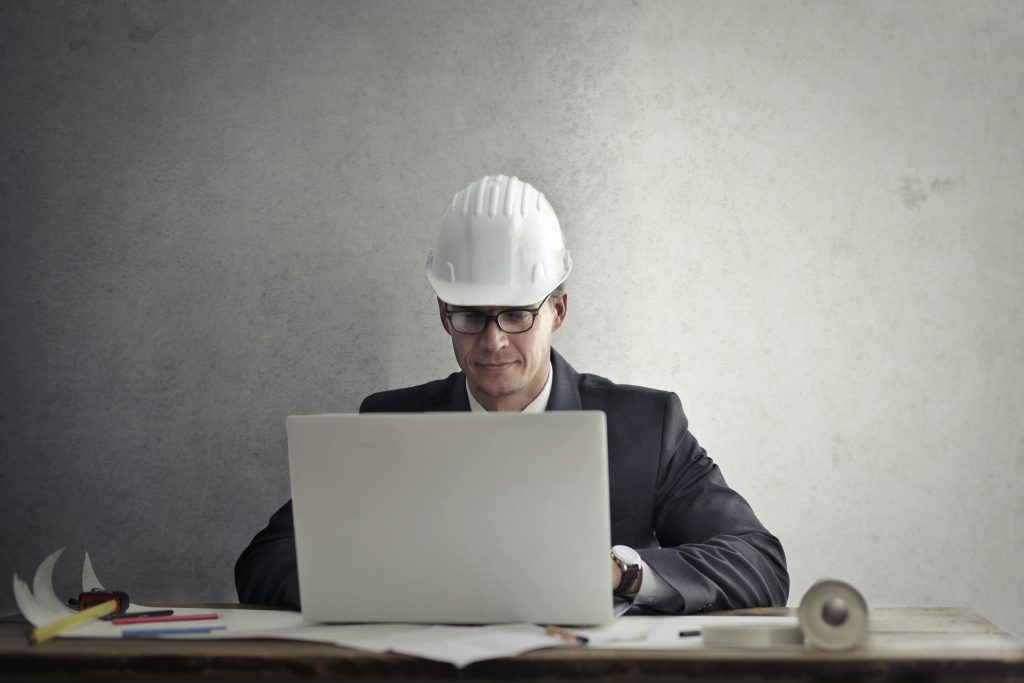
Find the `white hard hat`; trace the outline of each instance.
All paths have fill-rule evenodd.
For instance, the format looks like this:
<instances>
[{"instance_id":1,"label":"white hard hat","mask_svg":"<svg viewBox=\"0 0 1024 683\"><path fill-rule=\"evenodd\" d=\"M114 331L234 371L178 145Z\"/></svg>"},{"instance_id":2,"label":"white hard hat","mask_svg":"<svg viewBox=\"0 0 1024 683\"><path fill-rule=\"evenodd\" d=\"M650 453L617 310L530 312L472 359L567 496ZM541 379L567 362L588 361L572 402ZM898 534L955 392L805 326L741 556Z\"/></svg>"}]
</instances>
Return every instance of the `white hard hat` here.
<instances>
[{"instance_id":1,"label":"white hard hat","mask_svg":"<svg viewBox=\"0 0 1024 683\"><path fill-rule=\"evenodd\" d=\"M569 277L572 264L557 217L544 195L531 185L513 176L497 175L480 178L455 195L444 213L433 249L427 260L426 275L438 298L453 305L468 306L523 306L537 303Z\"/></svg>"}]
</instances>

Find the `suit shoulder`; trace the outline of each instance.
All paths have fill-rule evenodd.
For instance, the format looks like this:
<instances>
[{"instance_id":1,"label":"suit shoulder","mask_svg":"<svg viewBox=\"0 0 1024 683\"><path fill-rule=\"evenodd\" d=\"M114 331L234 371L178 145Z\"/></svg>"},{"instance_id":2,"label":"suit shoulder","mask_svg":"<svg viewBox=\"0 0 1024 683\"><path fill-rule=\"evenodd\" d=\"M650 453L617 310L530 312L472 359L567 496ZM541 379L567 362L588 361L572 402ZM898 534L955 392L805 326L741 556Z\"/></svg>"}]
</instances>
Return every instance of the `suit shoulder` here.
<instances>
[{"instance_id":1,"label":"suit shoulder","mask_svg":"<svg viewBox=\"0 0 1024 683\"><path fill-rule=\"evenodd\" d=\"M674 393L669 391L634 385L616 383L604 377L592 374L582 373L579 377L579 388L581 397L585 401L588 396L596 399L610 401L635 401L647 404L663 405Z\"/></svg>"},{"instance_id":2,"label":"suit shoulder","mask_svg":"<svg viewBox=\"0 0 1024 683\"><path fill-rule=\"evenodd\" d=\"M421 385L385 391L372 394L364 399L360 408L360 412L430 412L444 409L450 405L452 387L460 373L454 373L446 378L432 381Z\"/></svg>"}]
</instances>

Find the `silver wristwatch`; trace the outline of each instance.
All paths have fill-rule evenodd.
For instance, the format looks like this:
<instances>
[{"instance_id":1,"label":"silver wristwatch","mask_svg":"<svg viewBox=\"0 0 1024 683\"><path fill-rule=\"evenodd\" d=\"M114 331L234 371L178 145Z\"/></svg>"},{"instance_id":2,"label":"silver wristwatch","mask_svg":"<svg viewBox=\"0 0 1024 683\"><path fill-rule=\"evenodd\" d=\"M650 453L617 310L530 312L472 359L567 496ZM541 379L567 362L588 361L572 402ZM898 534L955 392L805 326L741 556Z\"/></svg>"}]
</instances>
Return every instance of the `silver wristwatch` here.
<instances>
[{"instance_id":1,"label":"silver wristwatch","mask_svg":"<svg viewBox=\"0 0 1024 683\"><path fill-rule=\"evenodd\" d=\"M621 570L622 576L620 583L613 591L616 596L630 600L635 598L642 580L642 567L639 554L632 548L622 545L616 545L611 548L611 557ZM636 589L630 589L636 583Z\"/></svg>"}]
</instances>

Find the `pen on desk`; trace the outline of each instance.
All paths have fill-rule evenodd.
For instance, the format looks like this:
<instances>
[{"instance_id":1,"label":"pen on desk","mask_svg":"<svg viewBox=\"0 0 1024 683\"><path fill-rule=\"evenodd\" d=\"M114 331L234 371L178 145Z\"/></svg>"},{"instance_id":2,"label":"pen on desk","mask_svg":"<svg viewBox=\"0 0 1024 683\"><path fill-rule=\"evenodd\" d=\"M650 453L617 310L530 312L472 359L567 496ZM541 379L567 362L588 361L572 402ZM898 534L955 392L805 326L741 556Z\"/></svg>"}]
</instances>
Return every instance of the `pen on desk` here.
<instances>
[{"instance_id":1,"label":"pen on desk","mask_svg":"<svg viewBox=\"0 0 1024 683\"><path fill-rule=\"evenodd\" d=\"M200 614L192 614L153 616L139 616L127 615L115 618L111 620L114 625L126 625L148 623L179 622L184 621L195 621L217 619L222 615L216 613L204 613Z\"/></svg>"},{"instance_id":2,"label":"pen on desk","mask_svg":"<svg viewBox=\"0 0 1024 683\"><path fill-rule=\"evenodd\" d=\"M117 619L137 619L145 617L161 617L170 616L174 613L172 609L159 609L161 610L144 611L140 612L117 614L110 614L100 618L101 620L110 621Z\"/></svg>"},{"instance_id":3,"label":"pen on desk","mask_svg":"<svg viewBox=\"0 0 1024 683\"><path fill-rule=\"evenodd\" d=\"M693 637L702 635L700 630L684 630L679 632L678 636L682 638L683 637Z\"/></svg>"},{"instance_id":4,"label":"pen on desk","mask_svg":"<svg viewBox=\"0 0 1024 683\"><path fill-rule=\"evenodd\" d=\"M111 600L86 609L82 611L57 620L49 624L30 631L28 635L30 642L39 643L45 642L53 638L60 633L98 619L117 610L119 604L118 600Z\"/></svg>"},{"instance_id":5,"label":"pen on desk","mask_svg":"<svg viewBox=\"0 0 1024 683\"><path fill-rule=\"evenodd\" d=\"M545 632L549 635L555 636L567 641L577 643L585 646L589 641L587 637L574 633L566 629L552 625L545 626Z\"/></svg>"},{"instance_id":6,"label":"pen on desk","mask_svg":"<svg viewBox=\"0 0 1024 683\"><path fill-rule=\"evenodd\" d=\"M153 629L127 630L122 632L122 638L144 638L157 637L165 635L181 635L208 634L214 631L221 631L226 630L226 626L216 626L214 627L163 628Z\"/></svg>"}]
</instances>

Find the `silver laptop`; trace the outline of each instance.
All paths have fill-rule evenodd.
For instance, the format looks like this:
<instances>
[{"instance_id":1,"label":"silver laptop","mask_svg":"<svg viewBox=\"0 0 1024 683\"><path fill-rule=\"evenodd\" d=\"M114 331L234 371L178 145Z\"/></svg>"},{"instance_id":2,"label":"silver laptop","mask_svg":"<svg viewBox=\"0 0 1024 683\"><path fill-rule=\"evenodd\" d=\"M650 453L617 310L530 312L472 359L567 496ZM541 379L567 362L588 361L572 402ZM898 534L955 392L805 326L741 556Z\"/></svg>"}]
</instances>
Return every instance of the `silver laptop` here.
<instances>
[{"instance_id":1,"label":"silver laptop","mask_svg":"<svg viewBox=\"0 0 1024 683\"><path fill-rule=\"evenodd\" d=\"M614 619L611 582L606 429L604 413L595 411L555 411L538 414L491 413L384 414L288 416L287 428L300 592L304 619L309 622L400 622L466 624L522 622L569 624L603 624Z\"/></svg>"}]
</instances>

